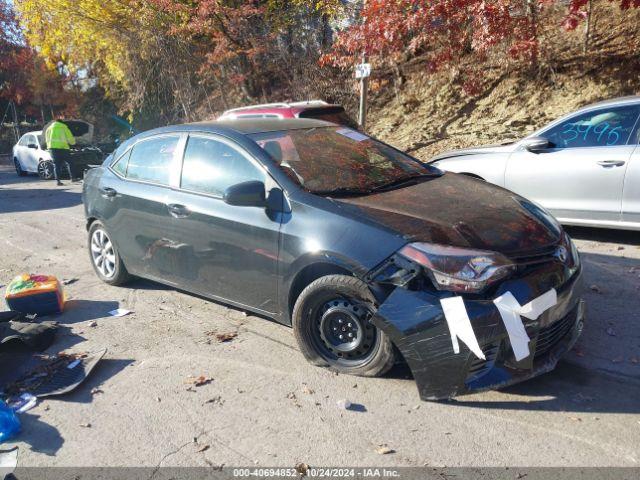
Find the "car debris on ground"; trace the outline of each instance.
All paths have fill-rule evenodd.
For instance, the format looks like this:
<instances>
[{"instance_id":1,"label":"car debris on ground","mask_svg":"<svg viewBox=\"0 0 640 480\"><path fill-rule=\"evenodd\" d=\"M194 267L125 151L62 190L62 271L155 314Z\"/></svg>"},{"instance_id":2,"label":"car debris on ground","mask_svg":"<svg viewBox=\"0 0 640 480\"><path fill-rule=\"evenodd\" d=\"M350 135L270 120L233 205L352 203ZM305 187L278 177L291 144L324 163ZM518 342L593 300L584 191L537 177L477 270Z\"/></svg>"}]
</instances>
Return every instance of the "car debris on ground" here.
<instances>
[{"instance_id":1,"label":"car debris on ground","mask_svg":"<svg viewBox=\"0 0 640 480\"><path fill-rule=\"evenodd\" d=\"M55 322L37 322L35 316L30 317L21 313L12 311L8 312L0 312L0 350L11 343L20 342L27 347L36 351L42 351L49 347L53 342L57 326Z\"/></svg>"},{"instance_id":2,"label":"car debris on ground","mask_svg":"<svg viewBox=\"0 0 640 480\"><path fill-rule=\"evenodd\" d=\"M7 286L5 296L5 300L10 310L21 312L27 312L42 315L61 313L64 308L65 298L61 282L55 276L51 275L35 274L23 273L15 277Z\"/></svg>"},{"instance_id":3,"label":"car debris on ground","mask_svg":"<svg viewBox=\"0 0 640 480\"><path fill-rule=\"evenodd\" d=\"M206 385L212 382L213 378L202 375L198 376L191 376L186 379L184 383L192 385L198 387Z\"/></svg>"},{"instance_id":4,"label":"car debris on ground","mask_svg":"<svg viewBox=\"0 0 640 480\"><path fill-rule=\"evenodd\" d=\"M5 387L4 395L19 395L26 392L40 398L68 393L78 387L87 377L106 353L106 348L95 352L71 353L61 352L55 355L40 355L41 363L31 371Z\"/></svg>"}]
</instances>

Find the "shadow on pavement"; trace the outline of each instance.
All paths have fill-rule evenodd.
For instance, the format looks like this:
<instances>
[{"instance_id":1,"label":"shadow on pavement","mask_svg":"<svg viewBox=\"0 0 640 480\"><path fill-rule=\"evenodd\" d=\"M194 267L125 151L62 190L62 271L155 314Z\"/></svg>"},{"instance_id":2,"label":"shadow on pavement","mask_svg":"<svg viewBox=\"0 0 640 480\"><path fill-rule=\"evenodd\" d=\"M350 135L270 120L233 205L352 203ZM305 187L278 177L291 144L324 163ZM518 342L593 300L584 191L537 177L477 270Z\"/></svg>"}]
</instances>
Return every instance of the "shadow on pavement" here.
<instances>
[{"instance_id":1,"label":"shadow on pavement","mask_svg":"<svg viewBox=\"0 0 640 480\"><path fill-rule=\"evenodd\" d=\"M635 231L619 230L600 228L578 227L572 227L568 226L564 228L570 236L575 239L611 243L618 243L630 245L640 245L640 234Z\"/></svg>"},{"instance_id":2,"label":"shadow on pavement","mask_svg":"<svg viewBox=\"0 0 640 480\"><path fill-rule=\"evenodd\" d=\"M91 403L94 395L91 393L94 388L98 389L108 380L116 375L134 362L134 359L115 359L103 358L96 366L84 382L73 391L64 395L53 397L47 399L69 402L80 403Z\"/></svg>"},{"instance_id":3,"label":"shadow on pavement","mask_svg":"<svg viewBox=\"0 0 640 480\"><path fill-rule=\"evenodd\" d=\"M68 325L106 317L112 318L107 313L120 307L118 301L102 301L75 299L70 299L65 304L65 309L63 313L51 318L61 324Z\"/></svg>"},{"instance_id":4,"label":"shadow on pavement","mask_svg":"<svg viewBox=\"0 0 640 480\"><path fill-rule=\"evenodd\" d=\"M48 189L5 189L0 187L0 214L5 213L40 211L67 208L82 204L81 195L79 192L72 192L67 190L62 187L58 190Z\"/></svg>"},{"instance_id":5,"label":"shadow on pavement","mask_svg":"<svg viewBox=\"0 0 640 480\"><path fill-rule=\"evenodd\" d=\"M503 393L509 395L508 399L484 400L475 400L471 397L460 397L450 402L451 405L475 408L540 411L549 411L599 414L608 413L626 413L635 414L640 413L640 381L636 378L621 377L611 373L584 368L568 362L561 362L554 371L523 383L502 390ZM522 399L513 399L512 395L522 396ZM491 394L496 397L503 397L498 394Z\"/></svg>"},{"instance_id":6,"label":"shadow on pavement","mask_svg":"<svg viewBox=\"0 0 640 480\"><path fill-rule=\"evenodd\" d=\"M20 415L20 420L22 425L22 429L20 435L17 440L29 444L31 451L44 454L48 456L54 456L64 443L64 439L56 428L40 420L41 416L27 412L27 413Z\"/></svg>"}]
</instances>

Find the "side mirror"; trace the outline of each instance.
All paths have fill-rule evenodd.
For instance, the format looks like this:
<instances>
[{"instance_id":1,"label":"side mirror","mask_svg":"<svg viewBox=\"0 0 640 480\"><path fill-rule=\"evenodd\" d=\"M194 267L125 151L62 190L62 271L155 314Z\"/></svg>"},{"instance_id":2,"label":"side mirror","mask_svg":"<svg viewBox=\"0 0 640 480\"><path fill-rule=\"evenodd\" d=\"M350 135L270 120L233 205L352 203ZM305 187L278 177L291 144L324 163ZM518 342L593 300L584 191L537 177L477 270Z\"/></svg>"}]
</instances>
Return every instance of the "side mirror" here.
<instances>
[{"instance_id":1,"label":"side mirror","mask_svg":"<svg viewBox=\"0 0 640 480\"><path fill-rule=\"evenodd\" d=\"M228 187L224 193L223 199L227 204L236 206L265 207L266 205L265 186L263 182L259 181L247 181Z\"/></svg>"},{"instance_id":2,"label":"side mirror","mask_svg":"<svg viewBox=\"0 0 640 480\"><path fill-rule=\"evenodd\" d=\"M543 137L530 137L523 140L520 144L524 149L532 153L539 153L548 149L551 147L551 142L547 139Z\"/></svg>"},{"instance_id":3,"label":"side mirror","mask_svg":"<svg viewBox=\"0 0 640 480\"><path fill-rule=\"evenodd\" d=\"M38 146L37 145L32 143L33 144L28 144L27 147L31 149L38 149Z\"/></svg>"}]
</instances>

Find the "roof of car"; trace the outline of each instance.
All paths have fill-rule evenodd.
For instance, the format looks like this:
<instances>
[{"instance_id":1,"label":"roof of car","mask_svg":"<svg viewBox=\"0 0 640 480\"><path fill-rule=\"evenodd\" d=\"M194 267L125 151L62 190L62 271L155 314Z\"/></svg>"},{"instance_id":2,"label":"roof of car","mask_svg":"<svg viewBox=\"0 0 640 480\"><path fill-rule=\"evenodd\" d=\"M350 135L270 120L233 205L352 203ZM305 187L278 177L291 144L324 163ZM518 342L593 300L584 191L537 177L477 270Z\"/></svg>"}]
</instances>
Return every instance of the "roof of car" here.
<instances>
[{"instance_id":1,"label":"roof of car","mask_svg":"<svg viewBox=\"0 0 640 480\"><path fill-rule=\"evenodd\" d=\"M226 129L230 129L243 134L250 134L286 130L315 128L335 126L335 124L321 120L311 119L289 119L267 118L241 118L237 119L230 119L215 121L199 122L174 126L173 129L195 130L217 132Z\"/></svg>"},{"instance_id":2,"label":"roof of car","mask_svg":"<svg viewBox=\"0 0 640 480\"><path fill-rule=\"evenodd\" d=\"M611 105L621 105L629 103L636 103L640 102L640 96L636 95L631 96L618 97L590 104L583 107L582 109L589 109L595 107L599 107Z\"/></svg>"},{"instance_id":3,"label":"roof of car","mask_svg":"<svg viewBox=\"0 0 640 480\"><path fill-rule=\"evenodd\" d=\"M330 104L322 100L306 100L308 101L288 102L282 102L259 104L239 107L230 109L223 112L222 116L226 116L230 114L244 112L251 112L257 110L266 110L289 109L321 108L332 107L330 108L337 107L340 105Z\"/></svg>"},{"instance_id":4,"label":"roof of car","mask_svg":"<svg viewBox=\"0 0 640 480\"><path fill-rule=\"evenodd\" d=\"M125 148L139 140L156 135L163 135L182 132L197 132L212 133L232 137L243 137L249 134L272 132L287 130L321 128L325 127L338 126L334 123L313 119L305 119L253 118L249 119L241 118L215 121L207 121L191 123L171 125L142 132L130 138L125 143L124 141L118 149Z\"/></svg>"}]
</instances>

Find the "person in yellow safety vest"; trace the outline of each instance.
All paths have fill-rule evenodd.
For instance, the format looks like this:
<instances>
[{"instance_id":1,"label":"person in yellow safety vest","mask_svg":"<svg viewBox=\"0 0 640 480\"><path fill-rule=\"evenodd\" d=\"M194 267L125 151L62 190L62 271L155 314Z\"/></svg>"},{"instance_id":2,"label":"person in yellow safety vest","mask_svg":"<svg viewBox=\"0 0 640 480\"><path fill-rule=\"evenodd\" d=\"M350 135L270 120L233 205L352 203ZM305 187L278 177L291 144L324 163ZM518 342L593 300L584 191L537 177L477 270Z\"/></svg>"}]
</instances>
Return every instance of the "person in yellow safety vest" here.
<instances>
[{"instance_id":1,"label":"person in yellow safety vest","mask_svg":"<svg viewBox=\"0 0 640 480\"><path fill-rule=\"evenodd\" d=\"M65 165L69 175L70 182L73 178L69 162L70 156L70 146L77 144L75 139L67 125L58 118L48 126L45 132L45 139L47 147L51 154L54 165L54 177L58 186L63 185L58 174Z\"/></svg>"}]
</instances>

